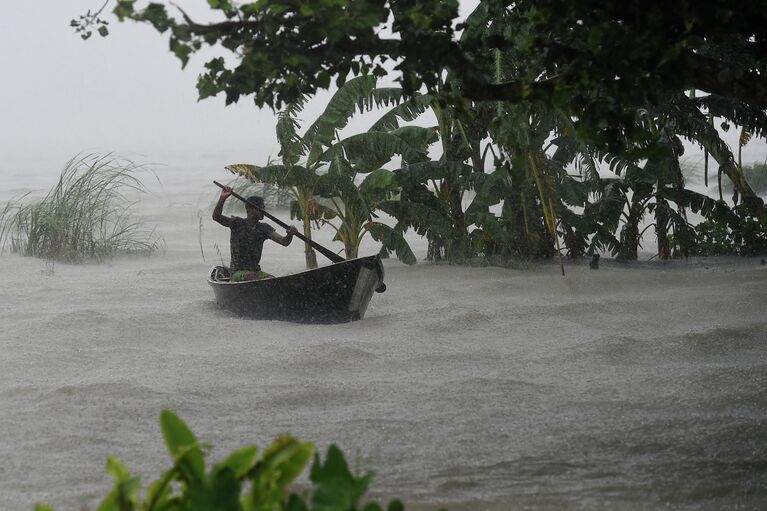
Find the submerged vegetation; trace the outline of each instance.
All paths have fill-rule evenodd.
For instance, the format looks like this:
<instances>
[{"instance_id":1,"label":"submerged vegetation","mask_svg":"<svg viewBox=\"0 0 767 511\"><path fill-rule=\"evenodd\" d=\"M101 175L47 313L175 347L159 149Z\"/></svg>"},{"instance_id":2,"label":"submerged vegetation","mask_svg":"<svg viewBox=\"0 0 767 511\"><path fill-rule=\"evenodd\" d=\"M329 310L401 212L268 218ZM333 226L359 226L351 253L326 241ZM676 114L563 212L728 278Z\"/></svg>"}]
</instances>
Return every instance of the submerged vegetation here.
<instances>
[{"instance_id":1,"label":"submerged vegetation","mask_svg":"<svg viewBox=\"0 0 767 511\"><path fill-rule=\"evenodd\" d=\"M299 136L299 122L292 117L303 103L287 106L277 125L284 165L230 165L227 169L254 182L304 188L296 192L293 210L309 233L311 222L333 226L349 257L356 257L360 241L367 232L409 265L416 259L402 234L411 228L428 239L428 260L459 263L482 258L494 264L509 264L511 260L548 258L564 252L572 259L605 252L623 261L637 260L645 233L651 228L657 241L656 256L661 259L714 254L758 255L767 252L762 199L755 195L743 196L731 188L732 202L698 193L686 185L686 179L695 177L690 170L682 171L683 138L699 144L720 163L721 174L751 178L755 173L736 164L734 153L711 126L696 99L683 94L673 98L656 111L637 111L636 126L644 138L624 141L627 149L619 153L599 149L578 138L568 118L541 105L502 106L468 102L461 111L441 103L435 96L421 95L408 99L398 88L378 88L374 77L357 77L346 82L330 100L324 113ZM365 132L343 137L338 134L353 115L370 111L374 107L385 108L383 115ZM403 126L402 122L416 121L429 111L436 117L436 127ZM376 219L381 211L394 219L393 228ZM703 217L697 226L690 212ZM499 62L498 73L511 72Z\"/></svg>"},{"instance_id":2,"label":"submerged vegetation","mask_svg":"<svg viewBox=\"0 0 767 511\"><path fill-rule=\"evenodd\" d=\"M150 254L162 248L164 241L153 229L149 229L132 216L132 204L126 194L131 192L144 193L145 188L135 173L139 167L133 163L111 156L88 155L74 158L66 164L55 186L41 200L31 200L29 193L9 201L0 212L0 249L25 255L65 262L81 262L87 260L101 260L123 253Z\"/></svg>"},{"instance_id":3,"label":"submerged vegetation","mask_svg":"<svg viewBox=\"0 0 767 511\"><path fill-rule=\"evenodd\" d=\"M167 449L174 464L148 487L144 499L140 495L140 481L114 456L109 456L106 468L114 480L114 486L98 507L99 511L164 511L187 510L248 511L318 511L345 510L382 511L382 506L372 500L360 504L372 479L371 472L359 477L352 474L340 449L334 445L330 446L323 462L311 443L301 442L289 436L281 436L259 455L259 449L254 445L245 446L232 452L222 461L206 470L204 449L187 425L172 412L166 410L161 413L160 424ZM313 455L314 459L309 475L311 487L305 492L292 492L289 487L303 471ZM400 511L404 508L399 500L392 500L386 511ZM52 511L48 505L38 504L35 511Z\"/></svg>"}]
</instances>

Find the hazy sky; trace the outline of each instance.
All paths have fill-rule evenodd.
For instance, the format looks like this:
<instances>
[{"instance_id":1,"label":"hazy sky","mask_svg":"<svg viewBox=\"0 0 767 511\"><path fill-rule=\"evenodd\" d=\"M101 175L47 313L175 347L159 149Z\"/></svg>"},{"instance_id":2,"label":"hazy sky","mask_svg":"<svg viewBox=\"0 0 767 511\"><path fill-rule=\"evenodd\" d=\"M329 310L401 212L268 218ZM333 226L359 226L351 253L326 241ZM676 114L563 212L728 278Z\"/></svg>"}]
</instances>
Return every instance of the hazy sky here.
<instances>
[{"instance_id":1,"label":"hazy sky","mask_svg":"<svg viewBox=\"0 0 767 511\"><path fill-rule=\"evenodd\" d=\"M167 50L167 38L150 27L134 23L117 23L111 15L111 35L105 39L95 35L88 41L81 40L69 25L69 19L102 5L102 0L51 0L20 2L5 2L0 23L0 156L0 171L9 167L19 170L41 164L51 165L56 169L77 152L113 152L154 160L170 158L179 159L230 154L237 161L275 152L274 115L270 110L259 111L248 99L226 108L221 97L198 102L195 84L203 59L197 58L183 71L177 59ZM199 5L206 12L206 1L188 0L182 4Z\"/></svg>"},{"instance_id":2,"label":"hazy sky","mask_svg":"<svg viewBox=\"0 0 767 511\"><path fill-rule=\"evenodd\" d=\"M144 161L186 163L195 161L263 163L269 155L276 156L277 145L274 133L275 115L269 110L257 110L248 97L225 109L222 97L198 102L195 82L204 59L198 55L184 71L178 61L167 49L167 35L160 35L151 27L133 23L117 23L109 13L111 35L105 39L95 35L88 41L81 40L69 25L69 20L90 9L100 8L102 0L52 0L22 1L0 0L3 6L0 22L0 183L10 173L48 167L57 172L70 157L83 152L113 152ZM193 15L202 18L209 12L206 0L182 0L181 4ZM745 160L765 160L764 141L755 141L746 148ZM307 117L312 119L324 103L322 97L310 105Z\"/></svg>"}]
</instances>

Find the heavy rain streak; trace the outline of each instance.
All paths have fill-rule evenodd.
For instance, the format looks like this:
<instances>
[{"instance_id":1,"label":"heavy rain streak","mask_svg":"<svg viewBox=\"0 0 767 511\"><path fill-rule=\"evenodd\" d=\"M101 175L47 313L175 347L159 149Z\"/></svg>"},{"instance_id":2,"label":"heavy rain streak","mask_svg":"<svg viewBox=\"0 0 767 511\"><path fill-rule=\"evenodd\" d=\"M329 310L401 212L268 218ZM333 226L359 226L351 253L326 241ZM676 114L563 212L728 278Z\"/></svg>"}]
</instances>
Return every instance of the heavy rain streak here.
<instances>
[{"instance_id":1,"label":"heavy rain streak","mask_svg":"<svg viewBox=\"0 0 767 511\"><path fill-rule=\"evenodd\" d=\"M490 2L461 2L454 25L416 24L451 16L451 2L419 2L418 14L394 0L379 14L368 2L316 2L339 15L304 8L279 20L309 19L327 34L354 33L360 46L376 16L411 16L377 34L447 33L471 59L446 63L462 94L428 80L431 63L394 53L419 68L416 93L401 90L401 70L384 61L385 77L335 67L349 49L341 42L320 59L332 81L284 47L263 46L250 71L278 79L258 83L220 76L194 89L207 61L223 54L230 68L256 51L247 44L232 54L220 44L197 48L180 31L156 32L157 10L140 16L123 2L76 1L9 6L0 21L0 107L0 485L0 509L160 509L172 499L205 509L360 509L373 500L384 508L397 498L410 510L761 509L767 501L767 165L764 68L763 35L727 44L700 17L698 28L723 47L705 46L706 57L738 68L711 80L674 81L659 63L650 74L660 87L650 95L600 81L600 64L568 82L571 69L545 37L526 44L501 30L486 44L480 33L524 24L526 32L565 30L543 15L517 18L515 9L497 13ZM626 47L607 22L583 22L574 6L572 30L592 30L577 44L555 31L570 60L616 55ZM174 23L248 22L246 5L203 1L165 6ZM302 68L317 87L296 98L279 70L266 74L269 61ZM608 71L650 87L634 68L650 65L639 57L629 65L617 64ZM437 37L417 41L424 54L441 55ZM258 33L270 31L274 8L260 13ZM528 80L524 95L494 86ZM460 66L477 66L487 83L468 78ZM736 79L761 68L750 89ZM258 91L287 94L279 107ZM676 62L678 73L694 74L690 60ZM240 90L239 102L225 106L224 95ZM718 51L735 50L742 60L725 60ZM197 103L207 86L221 94ZM124 24L111 10L123 4Z\"/></svg>"}]
</instances>

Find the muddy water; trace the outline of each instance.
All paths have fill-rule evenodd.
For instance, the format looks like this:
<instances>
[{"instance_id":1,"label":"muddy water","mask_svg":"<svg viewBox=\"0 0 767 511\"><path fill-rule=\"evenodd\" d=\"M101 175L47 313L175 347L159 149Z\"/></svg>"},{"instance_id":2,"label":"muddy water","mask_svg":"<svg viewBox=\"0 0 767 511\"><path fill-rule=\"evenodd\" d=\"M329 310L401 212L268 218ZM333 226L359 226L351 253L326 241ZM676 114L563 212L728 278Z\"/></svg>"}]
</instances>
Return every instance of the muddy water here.
<instances>
[{"instance_id":1,"label":"muddy water","mask_svg":"<svg viewBox=\"0 0 767 511\"><path fill-rule=\"evenodd\" d=\"M584 265L569 265L564 279L554 264L515 269L441 267L424 264L408 267L386 260L388 292L374 297L364 321L344 325L316 326L240 319L216 308L203 277L227 246L227 233L199 213L216 194L203 174L192 179L180 173L163 175L163 187L141 205L143 216L166 236L167 250L157 257L117 259L103 265L54 265L5 254L0 262L0 510L23 510L42 500L62 509L94 508L111 484L103 471L107 454L115 453L147 483L169 465L157 423L161 409L174 409L212 449L212 460L248 442L264 446L283 431L314 442L323 450L331 441L340 445L355 466L376 471L372 493L382 498L401 497L414 508L483 509L759 509L767 498L767 268L754 259L695 260L684 263L623 266L604 261L597 272ZM279 274L303 269L300 248L266 247L264 268ZM319 240L330 243L330 233L322 232ZM423 242L412 240L422 256Z\"/></svg>"}]
</instances>

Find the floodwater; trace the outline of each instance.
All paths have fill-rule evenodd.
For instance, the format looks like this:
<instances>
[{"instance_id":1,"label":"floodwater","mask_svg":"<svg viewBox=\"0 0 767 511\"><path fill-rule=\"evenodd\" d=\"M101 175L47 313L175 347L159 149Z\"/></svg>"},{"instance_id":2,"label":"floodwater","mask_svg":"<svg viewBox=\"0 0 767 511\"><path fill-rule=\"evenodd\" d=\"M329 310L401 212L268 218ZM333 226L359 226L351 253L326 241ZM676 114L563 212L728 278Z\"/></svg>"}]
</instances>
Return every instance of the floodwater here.
<instances>
[{"instance_id":1,"label":"floodwater","mask_svg":"<svg viewBox=\"0 0 767 511\"><path fill-rule=\"evenodd\" d=\"M400 496L411 509L533 510L586 509L764 509L767 499L767 268L757 259L699 259L683 262L622 265L603 260L597 272L584 263L568 263L564 279L554 263L511 269L403 264L385 260L387 292L374 296L363 321L339 325L308 325L241 319L217 308L205 280L206 270L228 256L227 231L210 220L208 207L218 192L210 181L227 179L223 172L190 175L169 169L141 206L141 214L166 237L166 252L153 257L120 258L101 265L47 265L39 260L6 255L0 259L0 510L29 510L37 502L47 502L59 510L95 509L112 484L103 470L108 453L116 454L147 484L170 466L158 425L162 409L174 409L212 449L208 459L217 460L233 449L253 442L263 448L284 431L315 443L322 452L331 443L339 444L356 470L376 472L371 494L381 501ZM284 248L272 243L265 248L263 268L278 275L304 269L300 245ZM423 241L412 238L418 255L426 253ZM317 240L331 245L329 232L322 231ZM372 242L361 253L376 253Z\"/></svg>"}]
</instances>

